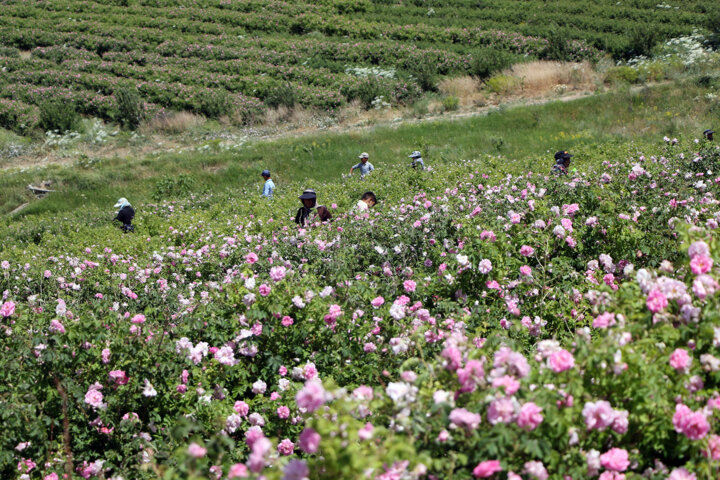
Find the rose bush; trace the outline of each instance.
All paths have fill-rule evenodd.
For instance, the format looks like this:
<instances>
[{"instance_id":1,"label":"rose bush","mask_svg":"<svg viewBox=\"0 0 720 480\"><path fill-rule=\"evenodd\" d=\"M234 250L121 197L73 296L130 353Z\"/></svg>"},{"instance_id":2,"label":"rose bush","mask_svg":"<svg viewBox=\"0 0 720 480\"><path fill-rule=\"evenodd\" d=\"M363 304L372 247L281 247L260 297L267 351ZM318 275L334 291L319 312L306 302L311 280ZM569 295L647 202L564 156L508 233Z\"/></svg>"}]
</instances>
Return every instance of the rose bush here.
<instances>
[{"instance_id":1,"label":"rose bush","mask_svg":"<svg viewBox=\"0 0 720 480\"><path fill-rule=\"evenodd\" d=\"M0 225L0 344L2 348L0 470L5 478L51 478L65 474L93 478L522 478L716 478L720 459L717 411L720 407L720 322L718 306L718 177L712 172L696 172L688 162L695 144L649 147L644 156L633 146L587 152L587 172L564 178L513 170L513 165L491 157L435 167L429 172L377 171L365 181L349 179L317 189L336 204L333 222L298 228L289 215L303 186L291 185L271 202L221 193L139 207L135 235L122 235L107 223L107 212L81 212L60 222L43 215ZM350 213L358 195L369 188L377 192L381 203L369 213Z\"/></svg>"}]
</instances>

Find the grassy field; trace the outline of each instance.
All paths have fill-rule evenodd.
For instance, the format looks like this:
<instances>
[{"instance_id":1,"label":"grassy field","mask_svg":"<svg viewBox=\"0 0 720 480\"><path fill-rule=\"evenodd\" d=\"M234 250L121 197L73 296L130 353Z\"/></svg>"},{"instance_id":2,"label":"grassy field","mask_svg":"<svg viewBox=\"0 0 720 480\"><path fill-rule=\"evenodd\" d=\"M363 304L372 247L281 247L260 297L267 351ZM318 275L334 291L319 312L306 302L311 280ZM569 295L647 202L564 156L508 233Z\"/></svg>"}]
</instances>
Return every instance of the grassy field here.
<instances>
[{"instance_id":1,"label":"grassy field","mask_svg":"<svg viewBox=\"0 0 720 480\"><path fill-rule=\"evenodd\" d=\"M107 208L118 196L127 196L136 204L196 192L248 189L259 194L261 186L260 169L269 168L273 173L279 195L295 195L282 187L290 181L303 181L310 187L319 182L331 181L346 173L362 151L370 152L372 163L379 169L406 162L410 151L420 149L429 165L489 155L498 156L498 162L520 162L535 171L544 171L552 165L552 153L560 149L571 149L577 153L575 163L583 163L583 151L599 145L630 140L655 141L664 135L696 139L707 126L720 124L716 84L687 80L680 84L668 84L595 96L567 103L555 102L546 105L499 109L487 115L451 121L436 121L395 127L383 126L346 134L321 134L271 141L254 141L234 152L215 151L217 143L210 142L203 152L154 155L143 158L81 159L68 166L50 166L8 172L0 178L0 211L7 213L22 203L32 202L20 215L94 207ZM58 192L40 200L33 200L25 186L50 179Z\"/></svg>"}]
</instances>

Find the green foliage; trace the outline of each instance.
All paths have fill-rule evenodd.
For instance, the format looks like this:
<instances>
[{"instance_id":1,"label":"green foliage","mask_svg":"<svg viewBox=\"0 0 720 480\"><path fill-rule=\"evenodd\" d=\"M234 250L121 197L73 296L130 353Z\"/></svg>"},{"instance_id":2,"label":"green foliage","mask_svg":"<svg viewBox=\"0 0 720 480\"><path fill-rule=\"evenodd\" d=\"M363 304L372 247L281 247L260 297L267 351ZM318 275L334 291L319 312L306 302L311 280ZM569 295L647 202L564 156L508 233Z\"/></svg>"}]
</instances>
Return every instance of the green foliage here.
<instances>
[{"instance_id":1,"label":"green foliage","mask_svg":"<svg viewBox=\"0 0 720 480\"><path fill-rule=\"evenodd\" d=\"M268 107L275 108L282 106L290 108L294 106L297 102L297 95L291 84L286 83L277 86L268 92L263 100Z\"/></svg>"},{"instance_id":2,"label":"green foliage","mask_svg":"<svg viewBox=\"0 0 720 480\"><path fill-rule=\"evenodd\" d=\"M171 176L165 175L155 183L155 188L151 197L158 201L170 198L180 198L189 195L193 190L195 184L195 180L192 176L185 174L181 174L176 176Z\"/></svg>"},{"instance_id":3,"label":"green foliage","mask_svg":"<svg viewBox=\"0 0 720 480\"><path fill-rule=\"evenodd\" d=\"M650 29L642 25L635 25L631 32L627 49L624 54L626 59L642 56L649 57L652 53L653 49L659 42L659 36L657 31L653 29Z\"/></svg>"},{"instance_id":4,"label":"green foliage","mask_svg":"<svg viewBox=\"0 0 720 480\"><path fill-rule=\"evenodd\" d=\"M229 95L225 92L220 90L215 90L210 92L201 99L197 112L209 118L214 118L216 119L227 114L231 113L232 107Z\"/></svg>"},{"instance_id":5,"label":"green foliage","mask_svg":"<svg viewBox=\"0 0 720 480\"><path fill-rule=\"evenodd\" d=\"M115 94L118 105L118 121L125 127L131 130L135 130L140 124L144 116L143 104L139 94L135 88L126 87L118 90Z\"/></svg>"},{"instance_id":6,"label":"green foliage","mask_svg":"<svg viewBox=\"0 0 720 480\"><path fill-rule=\"evenodd\" d=\"M423 91L435 91L437 88L437 73L438 75L437 66L430 60L423 60L410 65L407 67L409 72Z\"/></svg>"},{"instance_id":7,"label":"green foliage","mask_svg":"<svg viewBox=\"0 0 720 480\"><path fill-rule=\"evenodd\" d=\"M39 108L40 116L39 126L45 131L57 131L61 133L75 130L80 124L80 117L75 108L72 102L56 99L48 100L41 104Z\"/></svg>"},{"instance_id":8,"label":"green foliage","mask_svg":"<svg viewBox=\"0 0 720 480\"><path fill-rule=\"evenodd\" d=\"M471 74L481 79L486 79L497 73L510 67L516 61L516 57L509 52L490 48L480 50L473 54L470 70Z\"/></svg>"},{"instance_id":9,"label":"green foliage","mask_svg":"<svg viewBox=\"0 0 720 480\"><path fill-rule=\"evenodd\" d=\"M443 98L442 101L443 109L446 111L456 111L459 107L459 98L455 96L450 95Z\"/></svg>"},{"instance_id":10,"label":"green foliage","mask_svg":"<svg viewBox=\"0 0 720 480\"><path fill-rule=\"evenodd\" d=\"M512 92L520 86L520 80L514 77L506 75L495 75L487 80L485 83L487 90L493 93L504 94Z\"/></svg>"},{"instance_id":11,"label":"green foliage","mask_svg":"<svg viewBox=\"0 0 720 480\"><path fill-rule=\"evenodd\" d=\"M610 83L617 82L634 84L638 82L640 78L640 74L637 68L626 66L617 66L609 69L606 73L605 81Z\"/></svg>"}]
</instances>

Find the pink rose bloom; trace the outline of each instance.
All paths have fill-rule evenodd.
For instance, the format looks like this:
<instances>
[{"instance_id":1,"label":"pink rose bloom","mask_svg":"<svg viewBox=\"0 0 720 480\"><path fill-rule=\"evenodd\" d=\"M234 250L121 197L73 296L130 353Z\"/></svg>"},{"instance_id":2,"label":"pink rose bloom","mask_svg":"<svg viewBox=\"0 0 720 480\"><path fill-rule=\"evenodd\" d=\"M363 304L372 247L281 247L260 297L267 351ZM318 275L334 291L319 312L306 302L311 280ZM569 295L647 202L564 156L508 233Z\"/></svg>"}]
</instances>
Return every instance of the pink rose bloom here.
<instances>
[{"instance_id":1,"label":"pink rose bloom","mask_svg":"<svg viewBox=\"0 0 720 480\"><path fill-rule=\"evenodd\" d=\"M383 305L385 302L384 298L381 296L375 298L371 301L371 305L376 308L377 308Z\"/></svg>"},{"instance_id":2,"label":"pink rose bloom","mask_svg":"<svg viewBox=\"0 0 720 480\"><path fill-rule=\"evenodd\" d=\"M462 385L460 391L464 393L474 391L476 387L484 382L484 370L482 361L474 360L469 360L464 368L457 369L458 381Z\"/></svg>"},{"instance_id":3,"label":"pink rose bloom","mask_svg":"<svg viewBox=\"0 0 720 480\"><path fill-rule=\"evenodd\" d=\"M228 479L240 478L244 478L248 477L248 471L247 467L243 464L237 463L232 466L228 474Z\"/></svg>"},{"instance_id":4,"label":"pink rose bloom","mask_svg":"<svg viewBox=\"0 0 720 480\"><path fill-rule=\"evenodd\" d=\"M477 478L487 478L498 472L503 471L499 460L489 460L479 463L473 470L473 475Z\"/></svg>"},{"instance_id":5,"label":"pink rose bloom","mask_svg":"<svg viewBox=\"0 0 720 480\"><path fill-rule=\"evenodd\" d=\"M290 411L288 407L286 406L281 406L277 408L277 413L278 417L282 419L286 419L289 417Z\"/></svg>"},{"instance_id":6,"label":"pink rose bloom","mask_svg":"<svg viewBox=\"0 0 720 480\"><path fill-rule=\"evenodd\" d=\"M325 395L326 393L322 385L319 381L309 380L306 383L303 389L298 392L296 396L296 402L298 407L306 409L309 412L313 412L322 406L325 402Z\"/></svg>"},{"instance_id":7,"label":"pink rose bloom","mask_svg":"<svg viewBox=\"0 0 720 480\"><path fill-rule=\"evenodd\" d=\"M102 385L96 382L88 388L89 389L85 395L84 402L96 409L103 409L107 406L103 402L103 394L99 391L103 388Z\"/></svg>"},{"instance_id":8,"label":"pink rose bloom","mask_svg":"<svg viewBox=\"0 0 720 480\"><path fill-rule=\"evenodd\" d=\"M688 255L692 258L696 256L709 256L709 246L703 241L697 241L692 243L688 250Z\"/></svg>"},{"instance_id":9,"label":"pink rose bloom","mask_svg":"<svg viewBox=\"0 0 720 480\"><path fill-rule=\"evenodd\" d=\"M493 379L492 386L496 388L504 387L505 394L510 396L515 394L519 390L520 384L514 377L506 375Z\"/></svg>"},{"instance_id":10,"label":"pink rose bloom","mask_svg":"<svg viewBox=\"0 0 720 480\"><path fill-rule=\"evenodd\" d=\"M258 257L254 252L250 252L252 253L247 254L245 258L246 262L249 264L253 264L257 262L259 258Z\"/></svg>"},{"instance_id":11,"label":"pink rose bloom","mask_svg":"<svg viewBox=\"0 0 720 480\"><path fill-rule=\"evenodd\" d=\"M692 285L693 292L699 299L703 300L708 296L712 296L717 290L720 286L713 278L706 274L702 274L697 276L693 282L693 287Z\"/></svg>"},{"instance_id":12,"label":"pink rose bloom","mask_svg":"<svg viewBox=\"0 0 720 480\"><path fill-rule=\"evenodd\" d=\"M120 385L124 385L128 383L128 377L127 377L125 372L121 370L114 370L109 372L109 376L110 380L115 382L116 384Z\"/></svg>"},{"instance_id":13,"label":"pink rose bloom","mask_svg":"<svg viewBox=\"0 0 720 480\"><path fill-rule=\"evenodd\" d=\"M412 280L406 280L403 284L404 288L406 292L411 293L415 291L416 289L416 282Z\"/></svg>"},{"instance_id":14,"label":"pink rose bloom","mask_svg":"<svg viewBox=\"0 0 720 480\"><path fill-rule=\"evenodd\" d=\"M626 450L618 448L613 448L601 455L600 458L601 465L606 469L621 472L626 470L630 463L628 456L628 452Z\"/></svg>"},{"instance_id":15,"label":"pink rose bloom","mask_svg":"<svg viewBox=\"0 0 720 480\"><path fill-rule=\"evenodd\" d=\"M646 302L648 309L653 313L657 313L663 310L668 306L668 302L666 297L660 290L656 288L651 291L648 295Z\"/></svg>"},{"instance_id":16,"label":"pink rose bloom","mask_svg":"<svg viewBox=\"0 0 720 480\"><path fill-rule=\"evenodd\" d=\"M448 346L441 352L441 356L445 361L445 367L447 370L454 371L461 367L462 361L462 354L458 348L453 346Z\"/></svg>"},{"instance_id":17,"label":"pink rose bloom","mask_svg":"<svg viewBox=\"0 0 720 480\"><path fill-rule=\"evenodd\" d=\"M623 474L618 472L610 471L604 471L597 480L625 480L626 476Z\"/></svg>"},{"instance_id":18,"label":"pink rose bloom","mask_svg":"<svg viewBox=\"0 0 720 480\"><path fill-rule=\"evenodd\" d=\"M499 423L511 423L515 417L515 405L510 397L504 397L502 398L494 399L489 405L487 414L488 420L493 426Z\"/></svg>"},{"instance_id":19,"label":"pink rose bloom","mask_svg":"<svg viewBox=\"0 0 720 480\"><path fill-rule=\"evenodd\" d=\"M480 415L469 411L463 408L456 408L451 411L449 418L451 424L457 428L463 428L469 431L477 428L482 420Z\"/></svg>"},{"instance_id":20,"label":"pink rose bloom","mask_svg":"<svg viewBox=\"0 0 720 480\"><path fill-rule=\"evenodd\" d=\"M8 301L3 303L0 307L0 315L1 315L6 318L12 315L15 311L16 306L14 302L10 301Z\"/></svg>"},{"instance_id":21,"label":"pink rose bloom","mask_svg":"<svg viewBox=\"0 0 720 480\"><path fill-rule=\"evenodd\" d=\"M679 371L687 372L692 362L692 357L690 357L685 349L678 348L670 355L669 362L670 366Z\"/></svg>"},{"instance_id":22,"label":"pink rose bloom","mask_svg":"<svg viewBox=\"0 0 720 480\"><path fill-rule=\"evenodd\" d=\"M47 329L52 333L63 334L65 333L65 329L61 322L55 319L51 320L50 325Z\"/></svg>"},{"instance_id":23,"label":"pink rose bloom","mask_svg":"<svg viewBox=\"0 0 720 480\"><path fill-rule=\"evenodd\" d=\"M610 403L604 400L600 400L596 402L587 402L584 407L582 413L588 430L596 429L602 431L613 424L616 415Z\"/></svg>"},{"instance_id":24,"label":"pink rose bloom","mask_svg":"<svg viewBox=\"0 0 720 480\"><path fill-rule=\"evenodd\" d=\"M238 414L242 416L246 416L249 412L249 405L243 401L236 401L233 408Z\"/></svg>"},{"instance_id":25,"label":"pink rose bloom","mask_svg":"<svg viewBox=\"0 0 720 480\"><path fill-rule=\"evenodd\" d=\"M278 282L285 278L286 274L286 270L285 267L281 266L277 266L271 268L269 273L270 277L274 282Z\"/></svg>"},{"instance_id":26,"label":"pink rose bloom","mask_svg":"<svg viewBox=\"0 0 720 480\"><path fill-rule=\"evenodd\" d=\"M606 312L599 315L594 319L592 324L593 328L605 328L616 325L615 316L613 313Z\"/></svg>"},{"instance_id":27,"label":"pink rose bloom","mask_svg":"<svg viewBox=\"0 0 720 480\"><path fill-rule=\"evenodd\" d=\"M571 353L563 349L558 351L554 352L550 355L548 360L550 368L556 373L559 373L570 369L574 367L575 363L574 358Z\"/></svg>"},{"instance_id":28,"label":"pink rose bloom","mask_svg":"<svg viewBox=\"0 0 720 480\"><path fill-rule=\"evenodd\" d=\"M706 273L711 270L713 264L713 260L709 256L703 255L698 255L691 258L690 264L691 270L693 274L697 275Z\"/></svg>"},{"instance_id":29,"label":"pink rose bloom","mask_svg":"<svg viewBox=\"0 0 720 480\"><path fill-rule=\"evenodd\" d=\"M207 452L205 448L194 442L189 445L188 449L188 453L191 457L196 458L201 458L205 456Z\"/></svg>"},{"instance_id":30,"label":"pink rose bloom","mask_svg":"<svg viewBox=\"0 0 720 480\"><path fill-rule=\"evenodd\" d=\"M43 477L43 480L59 480L57 473L53 472Z\"/></svg>"},{"instance_id":31,"label":"pink rose bloom","mask_svg":"<svg viewBox=\"0 0 720 480\"><path fill-rule=\"evenodd\" d=\"M305 461L296 459L292 459L294 460L290 460L283 470L283 480L304 480L309 478L310 474L309 469Z\"/></svg>"},{"instance_id":32,"label":"pink rose bloom","mask_svg":"<svg viewBox=\"0 0 720 480\"><path fill-rule=\"evenodd\" d=\"M141 324L145 322L147 320L146 319L145 315L141 314L137 314L131 318L131 323L136 324Z\"/></svg>"},{"instance_id":33,"label":"pink rose bloom","mask_svg":"<svg viewBox=\"0 0 720 480\"><path fill-rule=\"evenodd\" d=\"M690 472L684 468L676 468L669 474L668 480L696 480L696 475Z\"/></svg>"},{"instance_id":34,"label":"pink rose bloom","mask_svg":"<svg viewBox=\"0 0 720 480\"><path fill-rule=\"evenodd\" d=\"M279 443L277 447L277 451L282 455L283 455L287 456L292 454L294 450L294 446L295 446L293 442L286 438Z\"/></svg>"},{"instance_id":35,"label":"pink rose bloom","mask_svg":"<svg viewBox=\"0 0 720 480\"><path fill-rule=\"evenodd\" d=\"M547 480L549 477L548 473L542 462L538 461L529 461L524 464L524 473L526 473L536 480Z\"/></svg>"},{"instance_id":36,"label":"pink rose bloom","mask_svg":"<svg viewBox=\"0 0 720 480\"><path fill-rule=\"evenodd\" d=\"M490 260L488 259L484 259L479 262L478 269L480 273L484 274L488 274L492 269L492 264Z\"/></svg>"},{"instance_id":37,"label":"pink rose bloom","mask_svg":"<svg viewBox=\"0 0 720 480\"><path fill-rule=\"evenodd\" d=\"M259 292L261 296L265 297L269 295L271 291L271 287L264 283L259 286Z\"/></svg>"},{"instance_id":38,"label":"pink rose bloom","mask_svg":"<svg viewBox=\"0 0 720 480\"><path fill-rule=\"evenodd\" d=\"M524 265L520 267L519 272L520 270L521 275L526 276L530 276L532 275L532 271L531 267L527 265Z\"/></svg>"},{"instance_id":39,"label":"pink rose bloom","mask_svg":"<svg viewBox=\"0 0 720 480\"><path fill-rule=\"evenodd\" d=\"M111 353L110 349L106 348L102 350L101 355L103 364L105 364L109 363L109 361Z\"/></svg>"},{"instance_id":40,"label":"pink rose bloom","mask_svg":"<svg viewBox=\"0 0 720 480\"><path fill-rule=\"evenodd\" d=\"M532 431L543 421L542 408L532 402L526 402L521 408L517 420L518 427Z\"/></svg>"},{"instance_id":41,"label":"pink rose bloom","mask_svg":"<svg viewBox=\"0 0 720 480\"><path fill-rule=\"evenodd\" d=\"M523 256L528 257L534 254L534 248L531 247L526 245L524 245L520 248L519 253Z\"/></svg>"},{"instance_id":42,"label":"pink rose bloom","mask_svg":"<svg viewBox=\"0 0 720 480\"><path fill-rule=\"evenodd\" d=\"M720 460L720 436L712 434L708 439L708 445L707 449L703 449L702 452L703 456L711 458L713 460Z\"/></svg>"},{"instance_id":43,"label":"pink rose bloom","mask_svg":"<svg viewBox=\"0 0 720 480\"><path fill-rule=\"evenodd\" d=\"M673 416L673 424L675 431L684 435L691 440L700 440L706 436L710 429L710 425L701 410L694 412L688 407L683 404L677 404L675 413Z\"/></svg>"},{"instance_id":44,"label":"pink rose bloom","mask_svg":"<svg viewBox=\"0 0 720 480\"><path fill-rule=\"evenodd\" d=\"M306 453L317 453L321 439L320 435L312 428L305 428L301 433L299 437L299 445L300 449Z\"/></svg>"},{"instance_id":45,"label":"pink rose bloom","mask_svg":"<svg viewBox=\"0 0 720 480\"><path fill-rule=\"evenodd\" d=\"M367 422L365 426L359 430L358 431L358 436L360 440L369 440L373 435L374 427L371 423Z\"/></svg>"}]
</instances>

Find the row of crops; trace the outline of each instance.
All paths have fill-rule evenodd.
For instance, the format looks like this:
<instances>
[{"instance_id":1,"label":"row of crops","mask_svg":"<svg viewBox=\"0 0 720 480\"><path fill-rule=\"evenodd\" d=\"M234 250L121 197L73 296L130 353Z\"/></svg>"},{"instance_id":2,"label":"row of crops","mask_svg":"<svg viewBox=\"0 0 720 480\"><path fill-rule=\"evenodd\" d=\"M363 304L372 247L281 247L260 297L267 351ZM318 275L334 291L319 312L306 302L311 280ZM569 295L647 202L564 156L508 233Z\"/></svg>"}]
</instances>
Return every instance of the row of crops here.
<instances>
[{"instance_id":1,"label":"row of crops","mask_svg":"<svg viewBox=\"0 0 720 480\"><path fill-rule=\"evenodd\" d=\"M408 3L330 0L320 2L232 1L126 1L104 2L61 0L40 1L2 1L0 35L0 126L26 134L40 123L40 106L47 101L71 102L77 112L117 122L123 114L115 95L120 87L138 89L143 115L154 115L167 110L187 110L211 117L227 116L245 123L257 118L266 107L301 105L331 111L358 99L367 109L378 96L393 103L408 103L432 87L439 75L476 73L483 52L489 50L517 58L598 59L604 50L619 56L648 43L648 37L663 39L688 34L707 17L701 2L685 2L682 6L654 5L650 2L552 2L526 1L519 10L516 1L416 1ZM381 67L381 73L370 71L365 67Z\"/></svg>"}]
</instances>

